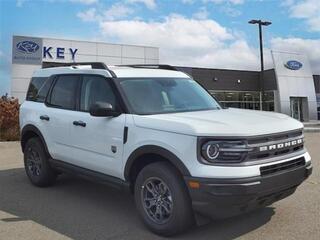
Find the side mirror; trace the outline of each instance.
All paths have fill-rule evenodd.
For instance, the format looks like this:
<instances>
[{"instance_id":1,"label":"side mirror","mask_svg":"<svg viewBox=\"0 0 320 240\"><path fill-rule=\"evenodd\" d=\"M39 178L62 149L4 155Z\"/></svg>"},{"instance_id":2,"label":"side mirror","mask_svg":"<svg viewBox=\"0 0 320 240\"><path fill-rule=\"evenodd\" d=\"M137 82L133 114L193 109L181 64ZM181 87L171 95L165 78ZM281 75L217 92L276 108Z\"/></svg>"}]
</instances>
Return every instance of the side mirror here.
<instances>
[{"instance_id":1,"label":"side mirror","mask_svg":"<svg viewBox=\"0 0 320 240\"><path fill-rule=\"evenodd\" d=\"M112 105L110 103L102 102L97 102L91 106L89 111L91 116L102 117L116 117L120 115L121 113L114 110Z\"/></svg>"}]
</instances>

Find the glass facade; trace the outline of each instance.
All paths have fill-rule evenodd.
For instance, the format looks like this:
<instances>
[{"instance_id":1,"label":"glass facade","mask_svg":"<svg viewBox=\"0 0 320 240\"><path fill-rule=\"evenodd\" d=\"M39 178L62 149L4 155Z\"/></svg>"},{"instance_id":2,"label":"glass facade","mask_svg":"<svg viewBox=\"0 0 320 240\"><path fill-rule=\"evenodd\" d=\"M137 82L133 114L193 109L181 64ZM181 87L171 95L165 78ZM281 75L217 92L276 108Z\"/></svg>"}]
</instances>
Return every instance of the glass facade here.
<instances>
[{"instance_id":1,"label":"glass facade","mask_svg":"<svg viewBox=\"0 0 320 240\"><path fill-rule=\"evenodd\" d=\"M264 94L264 99L263 110L268 111L275 111L275 99L274 94L275 96L275 91L266 91Z\"/></svg>"},{"instance_id":2,"label":"glass facade","mask_svg":"<svg viewBox=\"0 0 320 240\"><path fill-rule=\"evenodd\" d=\"M209 91L222 105L224 107L240 108L247 109L260 110L262 106L262 102L261 100L262 96L261 92L257 91L219 91L209 90ZM274 91L266 91L264 94L265 104L264 102L263 110L270 111L274 111L275 109L274 98Z\"/></svg>"}]
</instances>

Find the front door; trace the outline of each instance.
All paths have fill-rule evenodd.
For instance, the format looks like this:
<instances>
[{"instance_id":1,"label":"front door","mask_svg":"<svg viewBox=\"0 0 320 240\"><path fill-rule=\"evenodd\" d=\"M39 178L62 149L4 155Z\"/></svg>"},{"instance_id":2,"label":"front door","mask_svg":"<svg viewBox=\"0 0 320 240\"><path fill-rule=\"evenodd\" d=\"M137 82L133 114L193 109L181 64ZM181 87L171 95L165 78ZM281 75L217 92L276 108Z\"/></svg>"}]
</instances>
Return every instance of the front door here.
<instances>
[{"instance_id":1,"label":"front door","mask_svg":"<svg viewBox=\"0 0 320 240\"><path fill-rule=\"evenodd\" d=\"M296 119L303 122L304 121L303 116L303 106L302 102L303 98L299 97L290 97L290 104L291 112L291 116Z\"/></svg>"},{"instance_id":2,"label":"front door","mask_svg":"<svg viewBox=\"0 0 320 240\"><path fill-rule=\"evenodd\" d=\"M122 114L117 117L94 117L90 115L89 110L91 105L97 102L106 102L111 104L116 109L119 107L117 99L108 79L102 76L92 75L83 75L80 91L79 111L74 112L73 117L73 121L71 124L70 136L74 140L70 143L73 147L73 151L72 162L78 166L109 175L117 177L121 177L123 145L123 135L126 115ZM74 125L73 122L78 122L79 124Z\"/></svg>"}]
</instances>

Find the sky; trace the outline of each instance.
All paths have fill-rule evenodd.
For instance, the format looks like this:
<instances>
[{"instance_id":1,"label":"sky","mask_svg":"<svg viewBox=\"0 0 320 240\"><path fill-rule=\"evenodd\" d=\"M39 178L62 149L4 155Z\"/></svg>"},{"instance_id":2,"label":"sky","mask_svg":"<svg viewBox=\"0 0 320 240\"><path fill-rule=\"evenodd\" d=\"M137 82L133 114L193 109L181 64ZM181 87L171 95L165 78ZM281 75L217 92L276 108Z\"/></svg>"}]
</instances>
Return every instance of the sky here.
<instances>
[{"instance_id":1,"label":"sky","mask_svg":"<svg viewBox=\"0 0 320 240\"><path fill-rule=\"evenodd\" d=\"M272 25L263 28L265 62L266 68L272 68L270 49L294 52L301 52L307 54L314 74L320 74L320 0L153 0L125 0L121 1L105 0L0 0L0 95L10 90L11 55L12 35L19 35L108 42L117 43L154 46L160 48L160 62L173 65L246 70L259 70L259 52L258 29L256 25L247 24L250 19L259 19L271 21Z\"/></svg>"}]
</instances>

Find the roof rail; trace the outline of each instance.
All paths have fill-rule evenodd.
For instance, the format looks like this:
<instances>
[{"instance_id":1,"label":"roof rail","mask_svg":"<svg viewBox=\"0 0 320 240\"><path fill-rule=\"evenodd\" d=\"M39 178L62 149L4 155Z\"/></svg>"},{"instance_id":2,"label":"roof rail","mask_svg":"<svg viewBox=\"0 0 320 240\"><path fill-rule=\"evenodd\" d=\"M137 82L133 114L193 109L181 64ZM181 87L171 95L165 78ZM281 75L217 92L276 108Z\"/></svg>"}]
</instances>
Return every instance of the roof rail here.
<instances>
[{"instance_id":1,"label":"roof rail","mask_svg":"<svg viewBox=\"0 0 320 240\"><path fill-rule=\"evenodd\" d=\"M66 63L48 62L43 62L42 64L42 68L47 68L60 67L64 67L68 66L75 67L81 65L90 65L92 69L103 69L108 70L112 77L116 77L115 73L111 70L109 69L105 63L101 62L72 62Z\"/></svg>"},{"instance_id":2,"label":"roof rail","mask_svg":"<svg viewBox=\"0 0 320 240\"><path fill-rule=\"evenodd\" d=\"M137 68L143 68L158 69L169 70L178 71L174 66L162 64L132 64L128 65L116 65L118 66Z\"/></svg>"}]
</instances>

